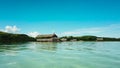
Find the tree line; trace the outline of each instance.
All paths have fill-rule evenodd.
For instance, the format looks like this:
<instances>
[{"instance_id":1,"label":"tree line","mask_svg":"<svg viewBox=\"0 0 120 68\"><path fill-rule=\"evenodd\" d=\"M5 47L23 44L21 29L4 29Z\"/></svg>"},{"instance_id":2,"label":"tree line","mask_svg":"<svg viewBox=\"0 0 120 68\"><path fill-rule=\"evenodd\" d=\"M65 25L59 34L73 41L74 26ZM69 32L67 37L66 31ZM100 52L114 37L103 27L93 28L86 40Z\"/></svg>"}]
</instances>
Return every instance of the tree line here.
<instances>
[{"instance_id":1,"label":"tree line","mask_svg":"<svg viewBox=\"0 0 120 68\"><path fill-rule=\"evenodd\" d=\"M27 36L29 35L23 34L15 34L3 32L0 31L0 44L5 44L16 43L27 42L32 41L36 41L36 39L32 37ZM104 37L100 37L88 35L86 36L75 36L77 37L73 36L64 36L59 38L62 42L62 39L65 39L65 41L120 41L120 38L114 38Z\"/></svg>"},{"instance_id":2,"label":"tree line","mask_svg":"<svg viewBox=\"0 0 120 68\"><path fill-rule=\"evenodd\" d=\"M18 43L21 42L19 43L23 42L34 41L37 39L27 36L29 35L21 34L15 34L3 32L0 32L0 44L5 44L9 43L7 44L12 43Z\"/></svg>"},{"instance_id":3,"label":"tree line","mask_svg":"<svg viewBox=\"0 0 120 68\"><path fill-rule=\"evenodd\" d=\"M65 41L70 41L74 40L79 41L120 41L120 38L116 38L104 37L100 37L88 35L89 36L75 36L77 37L71 36L66 36L60 37L60 40L65 39L67 40Z\"/></svg>"}]
</instances>

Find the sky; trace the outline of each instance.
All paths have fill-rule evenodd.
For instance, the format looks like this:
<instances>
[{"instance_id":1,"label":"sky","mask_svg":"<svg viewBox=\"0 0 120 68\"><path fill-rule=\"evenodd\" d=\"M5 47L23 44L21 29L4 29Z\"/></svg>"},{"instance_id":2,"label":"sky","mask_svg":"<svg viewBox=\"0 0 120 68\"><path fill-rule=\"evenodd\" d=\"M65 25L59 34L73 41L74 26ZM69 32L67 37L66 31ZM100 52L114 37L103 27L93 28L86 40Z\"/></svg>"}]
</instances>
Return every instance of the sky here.
<instances>
[{"instance_id":1,"label":"sky","mask_svg":"<svg viewBox=\"0 0 120 68\"><path fill-rule=\"evenodd\" d=\"M27 34L34 37L39 34L48 34L55 33L59 36L76 36L91 35L107 37L120 37L120 1L118 0L0 0L0 31L2 31L14 33L22 33Z\"/></svg>"}]
</instances>

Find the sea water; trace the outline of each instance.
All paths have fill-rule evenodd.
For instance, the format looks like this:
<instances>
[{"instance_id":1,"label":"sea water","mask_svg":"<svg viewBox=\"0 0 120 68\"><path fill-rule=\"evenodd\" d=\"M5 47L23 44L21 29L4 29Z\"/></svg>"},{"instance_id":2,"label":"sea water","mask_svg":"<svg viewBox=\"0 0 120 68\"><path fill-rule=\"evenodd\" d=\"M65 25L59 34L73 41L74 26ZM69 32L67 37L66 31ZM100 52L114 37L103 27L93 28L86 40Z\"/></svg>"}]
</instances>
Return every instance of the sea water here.
<instances>
[{"instance_id":1,"label":"sea water","mask_svg":"<svg viewBox=\"0 0 120 68\"><path fill-rule=\"evenodd\" d=\"M3 45L0 45L0 68L120 68L120 42L55 42L57 43L49 42L31 42L27 43L19 44Z\"/></svg>"}]
</instances>

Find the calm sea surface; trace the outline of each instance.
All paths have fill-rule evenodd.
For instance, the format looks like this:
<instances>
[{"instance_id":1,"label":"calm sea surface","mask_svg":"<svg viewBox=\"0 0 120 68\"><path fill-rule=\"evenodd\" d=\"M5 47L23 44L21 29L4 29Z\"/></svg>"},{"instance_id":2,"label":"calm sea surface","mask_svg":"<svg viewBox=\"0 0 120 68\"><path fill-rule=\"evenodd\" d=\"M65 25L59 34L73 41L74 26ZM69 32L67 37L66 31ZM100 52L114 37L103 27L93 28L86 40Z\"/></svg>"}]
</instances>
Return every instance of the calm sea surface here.
<instances>
[{"instance_id":1,"label":"calm sea surface","mask_svg":"<svg viewBox=\"0 0 120 68\"><path fill-rule=\"evenodd\" d=\"M0 45L0 68L120 68L120 42L70 42L52 43L47 43L34 42L30 42L28 43L21 44L5 45Z\"/></svg>"}]
</instances>

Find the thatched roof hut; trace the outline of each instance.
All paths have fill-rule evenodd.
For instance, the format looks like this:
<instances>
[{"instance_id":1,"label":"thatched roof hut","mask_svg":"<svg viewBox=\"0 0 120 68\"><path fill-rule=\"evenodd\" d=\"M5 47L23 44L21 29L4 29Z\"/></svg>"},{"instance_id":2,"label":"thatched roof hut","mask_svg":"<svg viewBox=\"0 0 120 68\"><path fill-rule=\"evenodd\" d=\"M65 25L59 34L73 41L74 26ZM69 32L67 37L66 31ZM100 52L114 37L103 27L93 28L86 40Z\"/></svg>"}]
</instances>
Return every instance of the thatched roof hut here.
<instances>
[{"instance_id":1,"label":"thatched roof hut","mask_svg":"<svg viewBox=\"0 0 120 68\"><path fill-rule=\"evenodd\" d=\"M50 38L57 37L57 35L55 34L45 34L43 35L39 35L35 38L39 39L38 38L40 39L41 37L41 39L46 38Z\"/></svg>"},{"instance_id":2,"label":"thatched roof hut","mask_svg":"<svg viewBox=\"0 0 120 68\"><path fill-rule=\"evenodd\" d=\"M58 36L55 34L46 34L44 35L39 35L36 37L37 41L42 42L55 42L59 41Z\"/></svg>"}]
</instances>

